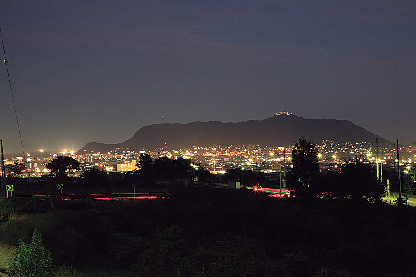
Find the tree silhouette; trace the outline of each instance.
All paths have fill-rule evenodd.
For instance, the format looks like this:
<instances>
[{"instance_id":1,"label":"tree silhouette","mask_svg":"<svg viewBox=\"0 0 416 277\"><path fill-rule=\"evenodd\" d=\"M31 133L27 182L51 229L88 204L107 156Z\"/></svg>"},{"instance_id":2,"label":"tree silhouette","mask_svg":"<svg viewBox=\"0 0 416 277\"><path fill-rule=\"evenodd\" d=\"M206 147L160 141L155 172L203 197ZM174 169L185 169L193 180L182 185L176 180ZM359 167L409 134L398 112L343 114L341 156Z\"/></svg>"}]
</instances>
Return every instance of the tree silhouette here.
<instances>
[{"instance_id":1,"label":"tree silhouette","mask_svg":"<svg viewBox=\"0 0 416 277\"><path fill-rule=\"evenodd\" d=\"M59 156L53 160L46 166L51 172L54 176L58 178L62 178L66 177L75 170L79 170L80 168L80 163L76 160L71 157L65 156Z\"/></svg>"},{"instance_id":2,"label":"tree silhouette","mask_svg":"<svg viewBox=\"0 0 416 277\"><path fill-rule=\"evenodd\" d=\"M92 186L97 185L104 186L102 187L109 185L109 183L108 174L104 171L97 168L91 168L82 173L80 183L83 185Z\"/></svg>"},{"instance_id":3,"label":"tree silhouette","mask_svg":"<svg viewBox=\"0 0 416 277\"><path fill-rule=\"evenodd\" d=\"M181 158L175 159L170 159L166 157L161 157L153 161L149 154L142 154L139 159L138 165L139 171L139 176L145 179L163 179L172 180L176 178L184 178L192 176L193 169L190 164L190 160L185 159Z\"/></svg>"},{"instance_id":4,"label":"tree silhouette","mask_svg":"<svg viewBox=\"0 0 416 277\"><path fill-rule=\"evenodd\" d=\"M173 164L169 158L165 157L162 157L155 160L153 165L155 173L155 177L161 179L172 179L175 174L175 169Z\"/></svg>"},{"instance_id":5,"label":"tree silhouette","mask_svg":"<svg viewBox=\"0 0 416 277\"><path fill-rule=\"evenodd\" d=\"M187 177L191 176L191 175L194 170L191 165L191 161L188 159L184 159L181 157L175 160L172 160L174 168L175 168L175 175L178 177Z\"/></svg>"},{"instance_id":6,"label":"tree silhouette","mask_svg":"<svg viewBox=\"0 0 416 277\"><path fill-rule=\"evenodd\" d=\"M51 171L51 176L49 176L54 178L52 179L48 178L50 192L51 208L54 209L55 207L55 202L57 198L57 185L63 185L67 184L68 180L68 175L74 171L80 169L80 163L76 160L71 157L65 156L59 156L53 160L45 166ZM60 190L62 191L62 187Z\"/></svg>"},{"instance_id":7,"label":"tree silhouette","mask_svg":"<svg viewBox=\"0 0 416 277\"><path fill-rule=\"evenodd\" d=\"M170 180L178 178L183 178L190 177L193 169L190 165L190 161L182 158L174 159L170 159L166 157L162 157L155 160L153 164L154 171L156 176L154 177L159 178L166 179Z\"/></svg>"},{"instance_id":8,"label":"tree silhouette","mask_svg":"<svg viewBox=\"0 0 416 277\"><path fill-rule=\"evenodd\" d=\"M137 164L139 171L138 171L141 178L146 179L152 178L154 174L153 169L153 161L149 154L141 154L139 158L139 162Z\"/></svg>"},{"instance_id":9,"label":"tree silhouette","mask_svg":"<svg viewBox=\"0 0 416 277\"><path fill-rule=\"evenodd\" d=\"M376 173L374 168L371 164L362 162L357 157L353 160L348 161L346 165L342 168L341 172L341 176L342 184L339 192L338 193L347 198L358 201L365 200L371 202L379 202L384 194L385 193L385 189L383 185L377 179Z\"/></svg>"},{"instance_id":10,"label":"tree silhouette","mask_svg":"<svg viewBox=\"0 0 416 277\"><path fill-rule=\"evenodd\" d=\"M6 168L10 177L14 177L18 176L22 174L22 172L25 168L26 167L24 163L14 162L15 163L6 166Z\"/></svg>"},{"instance_id":11,"label":"tree silhouette","mask_svg":"<svg viewBox=\"0 0 416 277\"><path fill-rule=\"evenodd\" d=\"M315 180L319 173L319 166L317 154L317 150L311 140L307 141L304 137L300 138L298 143L295 143L294 149L292 151L292 160L293 168L290 172L292 176L288 178L288 184L291 189L295 189L298 196L303 197L311 196L313 192L311 186Z\"/></svg>"}]
</instances>

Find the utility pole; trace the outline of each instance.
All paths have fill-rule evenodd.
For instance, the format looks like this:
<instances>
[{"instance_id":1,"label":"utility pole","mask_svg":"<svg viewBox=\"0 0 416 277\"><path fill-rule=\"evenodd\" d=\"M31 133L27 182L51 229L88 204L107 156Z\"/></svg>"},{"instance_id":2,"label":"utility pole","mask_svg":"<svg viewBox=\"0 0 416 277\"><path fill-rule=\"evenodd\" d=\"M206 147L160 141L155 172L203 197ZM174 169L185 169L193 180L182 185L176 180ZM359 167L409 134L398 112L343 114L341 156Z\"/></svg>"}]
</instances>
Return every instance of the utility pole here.
<instances>
[{"instance_id":1,"label":"utility pole","mask_svg":"<svg viewBox=\"0 0 416 277\"><path fill-rule=\"evenodd\" d=\"M286 165L286 159L285 148L283 148L283 153L284 165Z\"/></svg>"},{"instance_id":2,"label":"utility pole","mask_svg":"<svg viewBox=\"0 0 416 277\"><path fill-rule=\"evenodd\" d=\"M379 155L378 142L378 138L376 138L376 165L377 179L380 181L379 163Z\"/></svg>"},{"instance_id":3,"label":"utility pole","mask_svg":"<svg viewBox=\"0 0 416 277\"><path fill-rule=\"evenodd\" d=\"M1 181L1 188L0 190L3 196L3 192L4 194L6 190L5 173L4 156L3 147L2 139L0 139L0 143L1 159L1 174L2 172Z\"/></svg>"},{"instance_id":4,"label":"utility pole","mask_svg":"<svg viewBox=\"0 0 416 277\"><path fill-rule=\"evenodd\" d=\"M401 190L402 190L401 185L400 166L399 151L399 149L398 138L396 142L397 159L397 170L398 174L399 190L399 196L398 201L399 205L402 205L402 201Z\"/></svg>"},{"instance_id":5,"label":"utility pole","mask_svg":"<svg viewBox=\"0 0 416 277\"><path fill-rule=\"evenodd\" d=\"M241 166L240 172L241 176L240 174L240 186L242 189L243 185L242 181L243 179L243 172L244 168L242 167Z\"/></svg>"},{"instance_id":6,"label":"utility pole","mask_svg":"<svg viewBox=\"0 0 416 277\"><path fill-rule=\"evenodd\" d=\"M258 172L259 174L258 170L259 170L258 162L256 159L256 179L257 187L259 187L259 175Z\"/></svg>"},{"instance_id":7,"label":"utility pole","mask_svg":"<svg viewBox=\"0 0 416 277\"><path fill-rule=\"evenodd\" d=\"M279 173L280 177L279 175L280 185L280 189L279 193L281 199L282 196L281 192L282 186L282 166L283 165L279 164Z\"/></svg>"}]
</instances>

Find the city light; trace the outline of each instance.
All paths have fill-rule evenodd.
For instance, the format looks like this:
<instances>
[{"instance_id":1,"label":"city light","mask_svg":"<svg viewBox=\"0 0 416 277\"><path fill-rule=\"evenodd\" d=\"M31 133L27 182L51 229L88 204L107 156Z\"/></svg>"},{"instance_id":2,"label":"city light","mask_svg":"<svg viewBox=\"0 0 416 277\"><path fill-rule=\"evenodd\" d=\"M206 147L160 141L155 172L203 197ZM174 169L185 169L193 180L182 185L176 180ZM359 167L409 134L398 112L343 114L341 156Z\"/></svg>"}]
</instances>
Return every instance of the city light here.
<instances>
[{"instance_id":1,"label":"city light","mask_svg":"<svg viewBox=\"0 0 416 277\"><path fill-rule=\"evenodd\" d=\"M194 168L203 169L215 174L225 174L229 169L238 168L268 174L276 173L283 163L289 171L292 166L292 147L265 147L256 145L222 146L215 145L211 147L195 147L188 149L171 149L161 148L150 150L133 151L128 149L115 149L104 153L84 152L79 153L72 149L63 148L59 155L68 155L78 160L81 165L81 172L92 167L99 167L109 172L128 172L138 170L136 162L141 154L149 154L153 160L162 156L174 159L182 158L189 159ZM389 148L379 148L377 159L375 157L375 149L368 143L337 143L326 140L317 145L319 164L322 170L338 169L350 159L362 157L362 162L383 164L383 168L394 166L396 153ZM24 159L27 164L24 177L40 177L45 170L46 164L58 156L56 153L45 156L31 155L29 160ZM414 149L407 147L402 147L400 164L411 164L414 156ZM6 164L23 161L23 157L16 157L5 160ZM42 148L36 152L42 154L46 151ZM412 172L407 167L405 172Z\"/></svg>"}]
</instances>

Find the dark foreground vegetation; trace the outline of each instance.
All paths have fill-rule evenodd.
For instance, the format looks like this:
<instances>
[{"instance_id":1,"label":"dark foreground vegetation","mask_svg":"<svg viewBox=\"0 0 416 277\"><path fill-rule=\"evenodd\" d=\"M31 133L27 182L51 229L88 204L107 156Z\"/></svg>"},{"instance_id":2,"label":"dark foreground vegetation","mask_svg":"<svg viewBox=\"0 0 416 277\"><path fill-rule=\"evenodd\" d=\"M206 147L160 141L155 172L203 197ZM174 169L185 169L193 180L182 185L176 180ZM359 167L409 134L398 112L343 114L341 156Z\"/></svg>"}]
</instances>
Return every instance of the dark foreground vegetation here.
<instances>
[{"instance_id":1,"label":"dark foreground vegetation","mask_svg":"<svg viewBox=\"0 0 416 277\"><path fill-rule=\"evenodd\" d=\"M414 276L416 271L414 262L416 257L416 209L408 207L398 207L340 199L275 199L252 191L188 187L173 193L169 199L134 201L58 201L53 210L47 201L20 199L0 199L0 239L2 243L17 245L20 238L29 243L35 229L39 230L46 249L50 250L55 268L64 266L75 270L69 276Z\"/></svg>"}]
</instances>

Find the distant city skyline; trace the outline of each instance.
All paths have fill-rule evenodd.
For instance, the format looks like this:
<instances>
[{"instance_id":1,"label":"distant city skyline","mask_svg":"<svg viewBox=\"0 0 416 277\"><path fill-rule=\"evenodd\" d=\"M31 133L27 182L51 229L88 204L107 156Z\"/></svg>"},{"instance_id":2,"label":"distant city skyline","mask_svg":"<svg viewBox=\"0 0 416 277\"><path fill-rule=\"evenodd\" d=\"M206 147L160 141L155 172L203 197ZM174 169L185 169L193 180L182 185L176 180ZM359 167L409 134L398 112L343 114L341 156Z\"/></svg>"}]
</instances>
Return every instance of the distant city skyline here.
<instances>
[{"instance_id":1,"label":"distant city skyline","mask_svg":"<svg viewBox=\"0 0 416 277\"><path fill-rule=\"evenodd\" d=\"M41 149L52 152L68 149L77 150L89 142L119 143L128 139L143 126L160 123L187 123L197 121L210 121L235 122L264 119L273 115L285 106L294 114L306 118L327 118L348 120L384 138L407 144L416 140L416 84L413 79L416 74L416 2L383 0L377 1L246 1L94 1L17 1L5 0L0 11L0 22L25 151L32 152ZM6 153L17 153L21 151L7 76L3 66L0 75L0 89L2 97L0 104L0 136L3 140Z\"/></svg>"},{"instance_id":2,"label":"distant city skyline","mask_svg":"<svg viewBox=\"0 0 416 277\"><path fill-rule=\"evenodd\" d=\"M110 151L100 152L82 151L50 154L43 152L34 153L26 158L26 171L23 176L30 177L39 177L48 172L47 164L60 155L70 156L80 162L80 169L76 175L91 168L99 168L108 172L125 172L137 170L137 162L142 154L147 154L154 160L163 157L175 160L179 158L189 159L195 167L202 168L214 174L225 174L228 169L239 168L246 170L268 173L278 172L282 165L290 166L292 162L292 153L293 147L276 147L252 145L238 146L223 146L217 145L209 147L195 147L179 149L160 148L137 151L117 148ZM378 161L385 168L395 168L396 148L388 146L376 148L368 142L360 143L338 143L328 140L315 145L318 151L317 156L321 170L338 170L349 160L357 158L374 164ZM400 162L405 174L415 174L412 164L416 161L415 150L411 147L400 147ZM10 165L22 162L23 158L19 156L6 155L5 165L7 169Z\"/></svg>"}]
</instances>

